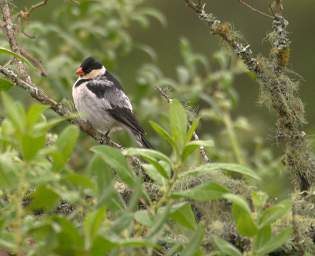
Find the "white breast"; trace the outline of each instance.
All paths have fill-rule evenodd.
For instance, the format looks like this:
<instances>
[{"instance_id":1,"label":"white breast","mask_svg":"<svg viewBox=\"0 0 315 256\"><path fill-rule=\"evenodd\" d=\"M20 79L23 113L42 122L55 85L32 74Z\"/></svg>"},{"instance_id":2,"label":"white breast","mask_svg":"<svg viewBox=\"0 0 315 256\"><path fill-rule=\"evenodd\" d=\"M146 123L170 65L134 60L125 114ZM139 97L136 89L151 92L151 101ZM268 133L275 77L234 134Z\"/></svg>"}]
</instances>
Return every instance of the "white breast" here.
<instances>
[{"instance_id":1,"label":"white breast","mask_svg":"<svg viewBox=\"0 0 315 256\"><path fill-rule=\"evenodd\" d=\"M97 98L95 94L89 90L86 86L87 82L85 82L76 87L73 86L72 90L72 94L75 106L80 115L81 118L89 122L94 128L99 130L102 132L106 132L113 127L115 123L114 119L110 116L106 110L112 107L106 102L102 99Z\"/></svg>"}]
</instances>

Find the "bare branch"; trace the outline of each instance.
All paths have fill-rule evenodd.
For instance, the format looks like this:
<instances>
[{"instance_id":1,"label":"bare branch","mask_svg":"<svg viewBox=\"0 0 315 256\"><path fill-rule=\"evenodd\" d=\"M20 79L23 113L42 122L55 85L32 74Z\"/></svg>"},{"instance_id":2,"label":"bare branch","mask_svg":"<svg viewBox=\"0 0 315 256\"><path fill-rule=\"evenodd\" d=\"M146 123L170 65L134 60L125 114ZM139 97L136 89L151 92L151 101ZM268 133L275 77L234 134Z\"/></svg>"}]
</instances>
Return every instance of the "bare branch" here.
<instances>
[{"instance_id":1,"label":"bare branch","mask_svg":"<svg viewBox=\"0 0 315 256\"><path fill-rule=\"evenodd\" d=\"M29 9L25 8L24 10L19 12L18 16L19 16L25 20L28 20L32 13L32 12L41 7L46 5L48 2L48 0L44 0L40 2L39 2L36 4L32 5Z\"/></svg>"},{"instance_id":2,"label":"bare branch","mask_svg":"<svg viewBox=\"0 0 315 256\"><path fill-rule=\"evenodd\" d=\"M18 46L16 36L16 27L12 20L11 14L8 2L7 0L0 0L0 8L2 13L3 25L3 29L11 48L15 53L21 54L20 48ZM31 79L27 72L27 70L23 64L22 62L17 60L16 62L18 70L19 75L28 82L31 82Z\"/></svg>"},{"instance_id":3,"label":"bare branch","mask_svg":"<svg viewBox=\"0 0 315 256\"><path fill-rule=\"evenodd\" d=\"M162 88L158 87L155 88L160 92L158 93L162 94L160 95L163 96L169 104L170 103L172 102L172 98L168 95L167 94ZM204 161L205 162L210 162L210 161L205 150L204 146L200 146L199 148L200 154L202 158ZM195 140L199 140L199 137L195 131L193 134L194 141Z\"/></svg>"},{"instance_id":4,"label":"bare branch","mask_svg":"<svg viewBox=\"0 0 315 256\"><path fill-rule=\"evenodd\" d=\"M259 14L268 18L272 18L274 17L264 12L259 10L246 2L243 0L239 0L240 3L251 10Z\"/></svg>"}]
</instances>

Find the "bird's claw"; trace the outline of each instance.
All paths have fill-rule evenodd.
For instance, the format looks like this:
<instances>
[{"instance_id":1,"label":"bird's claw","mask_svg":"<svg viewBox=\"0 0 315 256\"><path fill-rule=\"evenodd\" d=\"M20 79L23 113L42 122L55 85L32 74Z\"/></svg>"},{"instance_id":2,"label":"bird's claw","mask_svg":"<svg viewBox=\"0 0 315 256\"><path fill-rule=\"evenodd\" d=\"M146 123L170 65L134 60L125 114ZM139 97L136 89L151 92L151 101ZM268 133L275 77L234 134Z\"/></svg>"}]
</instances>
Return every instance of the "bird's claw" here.
<instances>
[{"instance_id":1,"label":"bird's claw","mask_svg":"<svg viewBox=\"0 0 315 256\"><path fill-rule=\"evenodd\" d=\"M99 143L100 141L100 144L108 144L110 139L109 136L109 132L105 132L107 133L101 135L100 139Z\"/></svg>"}]
</instances>

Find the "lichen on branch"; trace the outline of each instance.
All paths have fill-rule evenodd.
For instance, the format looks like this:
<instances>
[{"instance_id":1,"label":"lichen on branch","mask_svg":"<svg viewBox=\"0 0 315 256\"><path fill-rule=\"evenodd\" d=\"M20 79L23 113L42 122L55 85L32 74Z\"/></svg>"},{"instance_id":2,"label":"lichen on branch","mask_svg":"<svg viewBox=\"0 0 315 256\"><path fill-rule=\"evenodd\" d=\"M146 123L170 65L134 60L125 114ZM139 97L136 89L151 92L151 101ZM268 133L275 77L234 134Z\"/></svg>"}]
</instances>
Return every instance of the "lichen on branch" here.
<instances>
[{"instance_id":1,"label":"lichen on branch","mask_svg":"<svg viewBox=\"0 0 315 256\"><path fill-rule=\"evenodd\" d=\"M285 155L284 162L289 168L293 184L299 187L300 191L309 190L315 179L314 167L315 168L313 157L308 142L307 137L303 129L305 123L304 114L304 107L302 101L297 95L298 82L288 76L285 70L288 61L290 41L286 29L288 23L282 16L280 11L275 12L273 23L273 32L271 38L274 51L270 58L256 57L251 49L250 44L246 42L232 26L230 23L219 20L216 16L211 13L206 12L205 5L202 1L195 2L191 0L185 0L188 6L193 9L200 19L208 25L211 33L220 37L246 65L249 70L255 73L257 82L259 83L264 96L263 101L267 106L271 106L273 110L277 113L277 141L283 146Z\"/></svg>"}]
</instances>

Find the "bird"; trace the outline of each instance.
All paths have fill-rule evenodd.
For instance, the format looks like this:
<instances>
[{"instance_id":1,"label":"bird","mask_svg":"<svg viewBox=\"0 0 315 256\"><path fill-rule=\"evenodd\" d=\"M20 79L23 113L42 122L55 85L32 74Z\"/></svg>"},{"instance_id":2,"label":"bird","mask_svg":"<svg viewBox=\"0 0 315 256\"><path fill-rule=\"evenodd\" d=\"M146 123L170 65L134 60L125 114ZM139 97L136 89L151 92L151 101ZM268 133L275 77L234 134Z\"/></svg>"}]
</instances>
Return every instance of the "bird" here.
<instances>
[{"instance_id":1,"label":"bird","mask_svg":"<svg viewBox=\"0 0 315 256\"><path fill-rule=\"evenodd\" d=\"M81 118L89 123L94 128L107 137L112 129L115 127L121 127L125 129L134 136L138 144L145 148L152 148L150 142L146 139L144 130L139 123L133 111L133 108L130 100L124 91L120 83L105 67L102 63L92 57L86 57L76 71L78 78L73 85L72 90L72 94L75 107Z\"/></svg>"}]
</instances>

